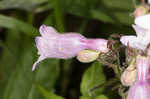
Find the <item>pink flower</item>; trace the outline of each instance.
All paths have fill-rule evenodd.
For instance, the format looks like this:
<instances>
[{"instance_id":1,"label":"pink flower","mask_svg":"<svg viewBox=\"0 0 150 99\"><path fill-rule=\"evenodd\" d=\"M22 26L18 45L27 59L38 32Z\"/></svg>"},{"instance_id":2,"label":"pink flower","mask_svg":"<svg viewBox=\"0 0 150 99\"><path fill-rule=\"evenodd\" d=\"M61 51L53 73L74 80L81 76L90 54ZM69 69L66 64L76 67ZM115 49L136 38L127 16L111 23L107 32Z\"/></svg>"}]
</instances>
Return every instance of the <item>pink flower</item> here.
<instances>
[{"instance_id":1,"label":"pink flower","mask_svg":"<svg viewBox=\"0 0 150 99\"><path fill-rule=\"evenodd\" d=\"M141 50L145 50L145 49L150 42L150 14L147 14L147 15L136 17L135 21L135 25L133 25L134 30L135 29L137 36L122 36L120 40L123 44L127 46L129 44L130 47L135 48Z\"/></svg>"},{"instance_id":2,"label":"pink flower","mask_svg":"<svg viewBox=\"0 0 150 99\"><path fill-rule=\"evenodd\" d=\"M107 42L109 41L102 39L88 39L81 35L82 34L74 33L69 33L59 34L54 28L44 25L42 25L39 30L41 35L41 36L36 37L35 42L36 40L36 45L38 49L38 53L40 56L38 60L34 63L32 70L34 70L39 62L47 58L51 58L66 59L74 57L82 50L87 49L95 50L101 52L105 53L109 51L109 49L107 47Z\"/></svg>"},{"instance_id":3,"label":"pink flower","mask_svg":"<svg viewBox=\"0 0 150 99\"><path fill-rule=\"evenodd\" d=\"M129 89L128 98L129 99L150 99L150 83L149 74L150 58L148 57L141 56L137 56L136 62L137 74L137 79L133 86Z\"/></svg>"}]
</instances>

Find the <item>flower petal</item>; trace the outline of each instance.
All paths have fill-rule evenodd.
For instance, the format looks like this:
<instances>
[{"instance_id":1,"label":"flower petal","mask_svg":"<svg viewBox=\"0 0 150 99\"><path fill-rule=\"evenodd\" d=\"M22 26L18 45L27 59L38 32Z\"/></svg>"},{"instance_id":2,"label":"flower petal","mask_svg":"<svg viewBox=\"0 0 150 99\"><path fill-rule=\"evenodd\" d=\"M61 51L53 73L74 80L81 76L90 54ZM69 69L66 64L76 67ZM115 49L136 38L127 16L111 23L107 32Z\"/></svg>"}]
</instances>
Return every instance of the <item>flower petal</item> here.
<instances>
[{"instance_id":1,"label":"flower petal","mask_svg":"<svg viewBox=\"0 0 150 99\"><path fill-rule=\"evenodd\" d=\"M132 26L135 30L138 37L144 37L148 34L147 33L146 34L147 30L143 28L138 26L139 25L132 25Z\"/></svg>"},{"instance_id":2,"label":"flower petal","mask_svg":"<svg viewBox=\"0 0 150 99\"><path fill-rule=\"evenodd\" d=\"M57 40L57 45L58 47L57 52L61 55L60 58L66 58L64 59L75 57L81 50L86 49L86 43L84 42L86 39L85 37L80 34L76 33L67 33L65 34L61 34Z\"/></svg>"},{"instance_id":3,"label":"flower petal","mask_svg":"<svg viewBox=\"0 0 150 99\"><path fill-rule=\"evenodd\" d=\"M53 35L57 35L58 33L57 32L53 27L47 26L43 24L40 28L39 30L41 35L44 37L49 37Z\"/></svg>"},{"instance_id":4,"label":"flower petal","mask_svg":"<svg viewBox=\"0 0 150 99\"><path fill-rule=\"evenodd\" d=\"M53 42L50 42L50 43L48 42L48 40L42 37L37 37L35 38L36 45L38 49L38 53L39 55L47 56L47 52L49 50L48 48L49 48L50 45L51 45L51 43L53 43ZM49 44L48 43L49 43Z\"/></svg>"},{"instance_id":5,"label":"flower petal","mask_svg":"<svg viewBox=\"0 0 150 99\"><path fill-rule=\"evenodd\" d=\"M33 72L37 66L38 63L43 60L47 58L43 56L40 56L37 61L33 64L32 69Z\"/></svg>"},{"instance_id":6,"label":"flower petal","mask_svg":"<svg viewBox=\"0 0 150 99\"><path fill-rule=\"evenodd\" d=\"M129 44L132 48L132 44L134 47L134 45L137 41L137 37L135 36L122 36L120 39L121 43L125 45L126 46Z\"/></svg>"},{"instance_id":7,"label":"flower petal","mask_svg":"<svg viewBox=\"0 0 150 99\"><path fill-rule=\"evenodd\" d=\"M121 43L125 45L126 46L128 46L129 43L129 47L134 48L141 49L139 50L144 50L146 46L145 47L145 43L144 45L141 39L142 38L139 38L135 36L122 36L120 39Z\"/></svg>"},{"instance_id":8,"label":"flower petal","mask_svg":"<svg viewBox=\"0 0 150 99\"><path fill-rule=\"evenodd\" d=\"M42 51L40 46L41 44L40 45L42 37L39 37L39 36L35 38L36 46L38 50L38 55L42 55L40 54L41 52Z\"/></svg>"},{"instance_id":9,"label":"flower petal","mask_svg":"<svg viewBox=\"0 0 150 99\"><path fill-rule=\"evenodd\" d=\"M102 39L88 39L87 41L88 49L94 50L105 53L109 51L109 50L108 46L107 48L108 40Z\"/></svg>"},{"instance_id":10,"label":"flower petal","mask_svg":"<svg viewBox=\"0 0 150 99\"><path fill-rule=\"evenodd\" d=\"M137 17L135 20L135 24L145 29L149 29L150 31L150 14L148 14L146 15Z\"/></svg>"},{"instance_id":11,"label":"flower petal","mask_svg":"<svg viewBox=\"0 0 150 99\"><path fill-rule=\"evenodd\" d=\"M133 86L131 87L130 87L128 95L128 99L149 99L150 97L150 93L149 95L150 91L150 84L149 80L150 81L149 77L150 71L149 73L150 59L149 57L142 56L140 55L136 57L136 63L137 75L137 79Z\"/></svg>"}]
</instances>

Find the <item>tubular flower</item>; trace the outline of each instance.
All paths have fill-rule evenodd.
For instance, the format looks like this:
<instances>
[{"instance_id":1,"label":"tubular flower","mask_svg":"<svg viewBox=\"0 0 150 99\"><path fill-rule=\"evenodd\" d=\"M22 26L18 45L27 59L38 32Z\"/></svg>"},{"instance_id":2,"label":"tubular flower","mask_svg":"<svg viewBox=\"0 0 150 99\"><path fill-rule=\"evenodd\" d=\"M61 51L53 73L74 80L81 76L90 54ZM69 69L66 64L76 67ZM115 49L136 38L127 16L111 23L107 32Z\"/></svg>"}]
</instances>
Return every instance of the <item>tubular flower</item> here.
<instances>
[{"instance_id":1,"label":"tubular flower","mask_svg":"<svg viewBox=\"0 0 150 99\"><path fill-rule=\"evenodd\" d=\"M134 30L135 29L137 36L122 36L120 40L126 47L129 43L129 45L131 48L135 48L141 50L145 50L148 45L150 42L150 14L146 14L148 15L140 16L135 18L135 25L133 25Z\"/></svg>"},{"instance_id":2,"label":"tubular flower","mask_svg":"<svg viewBox=\"0 0 150 99\"><path fill-rule=\"evenodd\" d=\"M33 66L32 70L34 70L39 62L47 58L51 58L66 59L74 57L81 51L85 49L89 49L94 50L105 53L109 51L109 49L107 47L107 42L109 41L102 39L88 39L81 35L82 34L74 33L68 33L60 34L53 28L49 26L43 25L39 29L41 36L36 37L35 40L38 51L38 53L40 56L37 61L33 64Z\"/></svg>"},{"instance_id":3,"label":"tubular flower","mask_svg":"<svg viewBox=\"0 0 150 99\"><path fill-rule=\"evenodd\" d=\"M150 84L149 73L150 59L149 57L141 56L137 56L136 62L137 74L137 79L133 86L129 89L128 98L129 99L150 99Z\"/></svg>"}]
</instances>

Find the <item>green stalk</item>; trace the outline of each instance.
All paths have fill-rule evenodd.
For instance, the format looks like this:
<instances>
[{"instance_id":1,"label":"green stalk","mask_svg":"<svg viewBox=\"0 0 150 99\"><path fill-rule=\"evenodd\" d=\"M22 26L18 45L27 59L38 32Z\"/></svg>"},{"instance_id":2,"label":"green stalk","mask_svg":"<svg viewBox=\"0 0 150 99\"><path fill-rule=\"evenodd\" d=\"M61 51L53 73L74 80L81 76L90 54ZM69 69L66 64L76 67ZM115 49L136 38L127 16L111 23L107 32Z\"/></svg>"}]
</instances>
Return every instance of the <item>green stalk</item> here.
<instances>
[{"instance_id":1,"label":"green stalk","mask_svg":"<svg viewBox=\"0 0 150 99\"><path fill-rule=\"evenodd\" d=\"M61 5L61 0L53 0L53 5L54 3L53 7L54 5L54 10L56 21L56 25L59 32L64 32L65 31L64 20L64 15Z\"/></svg>"}]
</instances>

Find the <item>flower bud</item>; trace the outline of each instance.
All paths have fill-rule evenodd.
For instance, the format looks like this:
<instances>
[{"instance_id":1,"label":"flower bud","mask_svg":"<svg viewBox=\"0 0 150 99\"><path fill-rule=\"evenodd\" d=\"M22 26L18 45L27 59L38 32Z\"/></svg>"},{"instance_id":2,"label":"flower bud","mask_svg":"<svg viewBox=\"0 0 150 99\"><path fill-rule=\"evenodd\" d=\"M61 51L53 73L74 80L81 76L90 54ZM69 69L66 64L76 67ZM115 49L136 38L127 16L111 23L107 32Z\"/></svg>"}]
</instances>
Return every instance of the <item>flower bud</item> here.
<instances>
[{"instance_id":1,"label":"flower bud","mask_svg":"<svg viewBox=\"0 0 150 99\"><path fill-rule=\"evenodd\" d=\"M147 9L145 6L141 5L142 6L137 7L133 14L135 17L141 16L146 14L148 10Z\"/></svg>"},{"instance_id":2,"label":"flower bud","mask_svg":"<svg viewBox=\"0 0 150 99\"><path fill-rule=\"evenodd\" d=\"M129 86L133 85L136 80L137 73L136 69L135 69L131 71L129 70L125 70L121 77L121 81L124 86Z\"/></svg>"},{"instance_id":3,"label":"flower bud","mask_svg":"<svg viewBox=\"0 0 150 99\"><path fill-rule=\"evenodd\" d=\"M137 72L135 68L135 59L133 59L131 63L128 67L123 73L121 77L121 81L124 86L129 86L133 85L136 80Z\"/></svg>"},{"instance_id":4,"label":"flower bud","mask_svg":"<svg viewBox=\"0 0 150 99\"><path fill-rule=\"evenodd\" d=\"M100 52L92 50L83 50L78 53L77 58L80 62L87 63L94 61L99 57Z\"/></svg>"}]
</instances>

